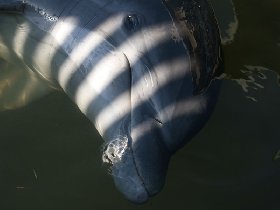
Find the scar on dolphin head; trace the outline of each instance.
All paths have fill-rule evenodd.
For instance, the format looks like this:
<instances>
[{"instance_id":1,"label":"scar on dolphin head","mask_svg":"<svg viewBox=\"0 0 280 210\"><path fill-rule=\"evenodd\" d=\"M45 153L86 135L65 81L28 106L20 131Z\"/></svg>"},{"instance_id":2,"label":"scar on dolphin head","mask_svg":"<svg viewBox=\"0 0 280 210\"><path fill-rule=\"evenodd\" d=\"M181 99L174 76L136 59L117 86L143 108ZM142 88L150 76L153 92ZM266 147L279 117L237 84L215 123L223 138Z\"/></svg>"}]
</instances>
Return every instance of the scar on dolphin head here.
<instances>
[{"instance_id":1,"label":"scar on dolphin head","mask_svg":"<svg viewBox=\"0 0 280 210\"><path fill-rule=\"evenodd\" d=\"M116 164L121 161L123 156L125 152L128 148L128 138L124 136L120 136L109 142L105 143L105 144L103 147L103 153L102 158L103 162L112 165Z\"/></svg>"}]
</instances>

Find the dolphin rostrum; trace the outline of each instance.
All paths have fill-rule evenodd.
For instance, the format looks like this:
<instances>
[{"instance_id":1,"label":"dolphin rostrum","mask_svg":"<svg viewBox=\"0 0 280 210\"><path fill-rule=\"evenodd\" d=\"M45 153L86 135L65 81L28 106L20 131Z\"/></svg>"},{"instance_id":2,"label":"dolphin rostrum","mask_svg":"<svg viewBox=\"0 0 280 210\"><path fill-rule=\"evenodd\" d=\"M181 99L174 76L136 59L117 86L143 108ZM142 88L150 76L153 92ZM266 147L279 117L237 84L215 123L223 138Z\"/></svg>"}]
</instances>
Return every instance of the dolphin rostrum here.
<instances>
[{"instance_id":1,"label":"dolphin rostrum","mask_svg":"<svg viewBox=\"0 0 280 210\"><path fill-rule=\"evenodd\" d=\"M46 92L48 88L62 89L77 105L81 111L93 123L105 142L103 149L103 161L110 164L115 184L128 200L141 203L160 191L163 187L170 157L199 131L208 119L216 101L220 82L214 79L221 73L222 64L219 33L213 11L207 0L47 0L0 0L0 64L1 70L0 97L2 110L19 107ZM20 79L25 80L20 84Z\"/></svg>"}]
</instances>

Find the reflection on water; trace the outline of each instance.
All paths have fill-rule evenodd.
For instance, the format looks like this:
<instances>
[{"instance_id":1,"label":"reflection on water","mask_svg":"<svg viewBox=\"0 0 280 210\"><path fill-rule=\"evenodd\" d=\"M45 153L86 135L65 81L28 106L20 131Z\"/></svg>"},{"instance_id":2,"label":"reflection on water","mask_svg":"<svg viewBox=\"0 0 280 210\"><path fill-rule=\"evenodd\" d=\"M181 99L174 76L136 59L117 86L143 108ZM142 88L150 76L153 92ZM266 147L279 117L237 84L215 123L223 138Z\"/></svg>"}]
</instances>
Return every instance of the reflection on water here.
<instances>
[{"instance_id":1,"label":"reflection on water","mask_svg":"<svg viewBox=\"0 0 280 210\"><path fill-rule=\"evenodd\" d=\"M257 97L259 97L259 95L255 93L261 91L261 89L265 89L267 87L263 84L268 82L265 80L269 80L271 76L272 79L273 77L273 80L269 82L274 82L280 86L279 80L280 78L279 74L267 68L259 66L253 66L245 65L243 69L240 70L240 72L244 73L245 76L246 74L246 78L233 79L229 74L228 76L224 73L223 78L227 80L235 81L242 89L247 98L250 99L255 102L259 102L258 101ZM254 96L252 95L256 95L256 98L255 96Z\"/></svg>"},{"instance_id":2,"label":"reflection on water","mask_svg":"<svg viewBox=\"0 0 280 210\"><path fill-rule=\"evenodd\" d=\"M106 172L101 162L101 149L102 141L90 122L84 117L64 94L56 92L23 108L0 113L1 138L0 145L0 209L114 209L118 208L127 209L168 209L182 206L186 209L199 210L222 209L267 209L271 210L278 209L280 202L278 197L280 169L280 132L279 128L280 110L280 92L279 83L280 65L278 59L280 52L279 44L280 40L280 1L267 2L258 0L253 2L237 0L234 3L238 20L238 28L234 40L224 46L226 65L226 72L220 98L215 111L207 126L186 146L174 156L170 165L166 186L162 192L148 203L142 206L135 206L123 199L121 195L115 188L110 177ZM221 0L212 1L221 8Z\"/></svg>"},{"instance_id":3,"label":"reflection on water","mask_svg":"<svg viewBox=\"0 0 280 210\"><path fill-rule=\"evenodd\" d=\"M234 4L231 0L226 0L220 1L222 0L210 0L210 1L215 9L215 13L217 20L218 21L223 44L228 44L232 42L238 29L238 20Z\"/></svg>"}]
</instances>

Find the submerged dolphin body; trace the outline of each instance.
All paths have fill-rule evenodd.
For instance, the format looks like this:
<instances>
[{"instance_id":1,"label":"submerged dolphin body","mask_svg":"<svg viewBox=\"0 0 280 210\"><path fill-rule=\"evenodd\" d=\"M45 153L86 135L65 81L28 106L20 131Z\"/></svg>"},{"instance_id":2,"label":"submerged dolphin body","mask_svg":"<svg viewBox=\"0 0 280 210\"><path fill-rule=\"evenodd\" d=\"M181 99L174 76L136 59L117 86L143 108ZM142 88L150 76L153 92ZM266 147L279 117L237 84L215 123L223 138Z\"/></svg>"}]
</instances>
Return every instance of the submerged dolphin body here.
<instances>
[{"instance_id":1,"label":"submerged dolphin body","mask_svg":"<svg viewBox=\"0 0 280 210\"><path fill-rule=\"evenodd\" d=\"M221 71L220 38L213 11L206 0L189 1L185 0L82 0L0 0L0 63L1 71L8 71L11 67L20 69L19 77L26 72L25 78L32 77L23 88L19 86L14 106L12 96L4 91L0 95L2 102L8 98L9 106L2 105L2 109L24 105L42 93L46 92L46 88L37 88L44 85L48 87L61 88L69 95L79 108L95 126L105 141L103 161L110 164L116 186L129 200L140 203L159 192L163 186L170 157L199 131L208 119L217 98L219 83L215 78ZM32 87L39 90L40 94L29 91ZM9 84L6 89L13 88Z\"/></svg>"}]
</instances>

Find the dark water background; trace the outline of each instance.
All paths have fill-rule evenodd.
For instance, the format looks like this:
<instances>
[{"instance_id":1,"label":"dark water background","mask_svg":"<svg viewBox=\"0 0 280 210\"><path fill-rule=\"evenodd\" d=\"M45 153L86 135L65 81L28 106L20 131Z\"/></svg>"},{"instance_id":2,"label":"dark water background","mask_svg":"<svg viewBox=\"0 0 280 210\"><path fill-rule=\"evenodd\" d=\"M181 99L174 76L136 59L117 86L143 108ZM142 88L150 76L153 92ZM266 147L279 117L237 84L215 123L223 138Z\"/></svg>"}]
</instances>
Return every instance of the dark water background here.
<instances>
[{"instance_id":1,"label":"dark water background","mask_svg":"<svg viewBox=\"0 0 280 210\"><path fill-rule=\"evenodd\" d=\"M61 210L126 209L162 209L217 210L280 210L280 204L280 90L279 82L280 66L280 0L264 0L235 0L234 4L238 21L238 28L234 41L224 46L226 65L226 74L220 97L215 112L206 127L187 145L175 155L171 162L164 190L146 204L139 206L132 204L125 200L115 188L112 181L101 161L101 149L102 141L90 122L79 112L75 106L63 93L55 92L23 108L0 113L0 210L48 210L57 209ZM222 0L212 0L218 16L226 18L228 11Z\"/></svg>"}]
</instances>

